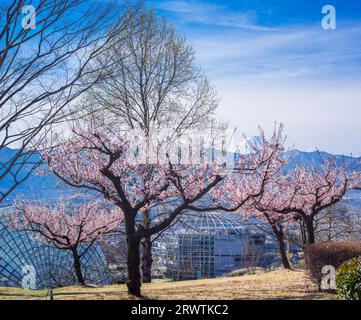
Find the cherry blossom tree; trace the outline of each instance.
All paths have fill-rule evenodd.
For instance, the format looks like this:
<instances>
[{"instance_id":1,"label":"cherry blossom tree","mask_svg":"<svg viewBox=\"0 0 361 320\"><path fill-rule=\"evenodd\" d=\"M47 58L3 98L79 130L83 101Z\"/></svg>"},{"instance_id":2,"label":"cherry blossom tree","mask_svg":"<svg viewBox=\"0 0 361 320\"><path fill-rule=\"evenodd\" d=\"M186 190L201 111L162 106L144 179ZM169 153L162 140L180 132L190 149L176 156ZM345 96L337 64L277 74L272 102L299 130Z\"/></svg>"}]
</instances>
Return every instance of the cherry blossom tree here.
<instances>
[{"instance_id":1,"label":"cherry blossom tree","mask_svg":"<svg viewBox=\"0 0 361 320\"><path fill-rule=\"evenodd\" d=\"M83 127L81 131L74 131L71 137L43 155L46 162L52 171L65 182L74 187L87 189L99 193L105 198L121 209L124 214L124 220L127 246L128 292L137 296L141 295L140 258L139 250L141 240L145 237L155 235L172 225L183 212L193 207L202 210L212 210L217 207L234 211L252 198L261 194L266 183L270 176L268 173L274 165L273 160L282 150L279 134L274 134L269 141L264 141L262 147L255 147L252 153L240 159L228 175L224 169L224 163L213 163L187 164L171 161L172 157L167 152L167 162L155 164L151 163L137 163L135 150L122 131L118 131L110 127L102 128ZM232 192L236 187L242 176L257 180L259 188L245 190L243 195L229 204L222 205L218 202L212 204L219 194ZM153 217L149 227L144 226L145 221L142 221L142 211L158 206L162 208L161 213Z\"/></svg>"},{"instance_id":2,"label":"cherry blossom tree","mask_svg":"<svg viewBox=\"0 0 361 320\"><path fill-rule=\"evenodd\" d=\"M351 169L349 165L345 163L339 165L334 158L330 158L323 163L320 167L299 167L287 174L280 175L267 185L267 189L262 195L257 203L256 209L264 213L271 213L277 217L280 215L291 215L299 217L304 224L307 236L306 243L311 244L315 242L315 218L324 210L340 202L345 196L348 191L358 186L360 179L360 173Z\"/></svg>"},{"instance_id":3,"label":"cherry blossom tree","mask_svg":"<svg viewBox=\"0 0 361 320\"><path fill-rule=\"evenodd\" d=\"M9 225L18 230L23 230L28 231L33 235L36 240L50 244L61 250L67 250L72 253L74 270L77 279L80 285L85 285L85 278L82 269L82 259L93 245L104 236L114 232L118 229L123 217L122 213L117 207L109 209L104 208L99 202L91 202L83 204L79 208L69 209L67 204L63 202L56 207L50 207L43 204L29 204L18 210L18 214L12 214L8 216ZM20 208L21 204L16 206Z\"/></svg>"}]
</instances>

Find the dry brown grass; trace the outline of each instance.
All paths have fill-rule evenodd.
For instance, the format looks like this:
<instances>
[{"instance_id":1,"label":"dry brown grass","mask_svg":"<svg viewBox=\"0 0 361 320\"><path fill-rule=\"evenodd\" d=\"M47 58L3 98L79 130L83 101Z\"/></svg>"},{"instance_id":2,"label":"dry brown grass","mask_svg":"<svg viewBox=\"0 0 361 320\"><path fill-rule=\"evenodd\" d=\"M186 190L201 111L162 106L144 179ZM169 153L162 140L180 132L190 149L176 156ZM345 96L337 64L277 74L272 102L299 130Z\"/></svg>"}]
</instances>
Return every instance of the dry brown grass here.
<instances>
[{"instance_id":1,"label":"dry brown grass","mask_svg":"<svg viewBox=\"0 0 361 320\"><path fill-rule=\"evenodd\" d=\"M174 300L210 300L224 299L227 300L259 300L263 299L282 300L286 299L291 300L295 299L300 300L332 299L333 295L318 292L303 270L280 270L278 271L255 275L247 275L240 277L234 277L202 280L175 282L159 282L142 285L142 292L147 299ZM127 290L125 285L116 285L104 287L92 288L73 287L58 289L54 291L55 299L60 300L128 300L134 298L127 294ZM0 288L0 299L45 299L46 291L28 291L20 289L8 288Z\"/></svg>"}]
</instances>

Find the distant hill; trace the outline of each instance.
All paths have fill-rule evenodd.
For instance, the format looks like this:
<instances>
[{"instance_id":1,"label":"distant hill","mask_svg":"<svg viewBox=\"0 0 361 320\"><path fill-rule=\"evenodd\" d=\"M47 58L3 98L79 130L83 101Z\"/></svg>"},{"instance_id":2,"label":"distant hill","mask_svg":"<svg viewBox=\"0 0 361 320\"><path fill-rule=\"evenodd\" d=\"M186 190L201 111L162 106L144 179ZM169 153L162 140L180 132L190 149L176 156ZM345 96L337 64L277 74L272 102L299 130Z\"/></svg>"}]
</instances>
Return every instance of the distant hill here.
<instances>
[{"instance_id":1,"label":"distant hill","mask_svg":"<svg viewBox=\"0 0 361 320\"><path fill-rule=\"evenodd\" d=\"M57 199L70 196L80 190L65 186L56 176L51 174L47 175L40 175L35 172L33 172L28 179L16 188L15 190L7 200L10 204L14 199L23 199L34 200L47 199ZM301 166L305 167L310 166L321 166L322 162L331 157L335 157L340 164L344 161L352 163L353 168L361 169L361 158L352 157L350 156L334 155L324 152L306 152L297 150L293 150L286 153L291 158L285 170L291 170L297 166ZM14 155L16 151L8 148L2 148L0 151L0 164L6 162ZM349 198L347 199L361 209L361 193L356 191L357 192L350 192ZM11 177L7 177L0 182L0 191L4 191L11 187L12 183ZM31 161L36 161L40 160L40 154L33 154ZM26 166L20 174L21 176L26 174L28 169ZM41 165L41 169L46 169L45 165ZM0 175L2 171L0 167Z\"/></svg>"},{"instance_id":2,"label":"distant hill","mask_svg":"<svg viewBox=\"0 0 361 320\"><path fill-rule=\"evenodd\" d=\"M320 167L324 161L326 161L331 158L335 158L338 164L346 163L350 164L350 168L355 169L361 169L361 158L354 157L350 156L338 155L333 155L326 152L321 151L307 152L296 150L292 150L285 153L290 157L290 161L287 166L287 170L291 170L297 167L306 167L311 166L316 167Z\"/></svg>"},{"instance_id":3,"label":"distant hill","mask_svg":"<svg viewBox=\"0 0 361 320\"><path fill-rule=\"evenodd\" d=\"M15 189L6 200L5 205L18 199L39 200L52 198L57 199L61 197L65 197L75 192L75 191L65 185L53 174L47 175L39 175L40 169L46 168L44 164L39 167L39 169L34 171L30 174L29 178L15 188ZM2 148L0 151L0 165L5 163L15 156L17 151L9 148ZM10 175L6 175L5 178L0 181L0 191L5 192L11 188L13 184L13 179ZM21 169L18 175L19 179L27 175L32 167L30 164ZM40 154L33 154L29 160L30 163L36 163L41 160ZM12 170L15 172L18 168L16 165ZM0 174L5 171L0 166Z\"/></svg>"}]
</instances>

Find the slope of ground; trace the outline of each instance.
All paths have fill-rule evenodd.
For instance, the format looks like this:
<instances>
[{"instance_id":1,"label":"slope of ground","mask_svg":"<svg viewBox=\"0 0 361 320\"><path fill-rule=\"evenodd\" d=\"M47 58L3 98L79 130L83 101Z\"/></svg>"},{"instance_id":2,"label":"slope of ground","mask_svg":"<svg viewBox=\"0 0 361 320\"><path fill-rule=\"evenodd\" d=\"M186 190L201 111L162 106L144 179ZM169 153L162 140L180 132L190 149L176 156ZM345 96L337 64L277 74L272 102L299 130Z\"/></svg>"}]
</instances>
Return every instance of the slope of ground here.
<instances>
[{"instance_id":1,"label":"slope of ground","mask_svg":"<svg viewBox=\"0 0 361 320\"><path fill-rule=\"evenodd\" d=\"M312 284L303 270L280 270L278 271L255 275L247 275L240 277L220 278L214 279L174 282L158 282L142 285L142 291L146 299L178 300L183 300L192 299L196 300L219 299L236 300L281 299L302 299L306 300L327 299L333 299L334 295L318 293L314 285ZM116 285L112 286L100 287L95 288L89 287L84 288L78 287L73 287L58 289L54 291L54 298L57 300L80 300L84 299L89 300L116 300L133 299L127 294L126 285ZM12 288L0 288L0 299L46 299L47 291L30 291Z\"/></svg>"}]
</instances>

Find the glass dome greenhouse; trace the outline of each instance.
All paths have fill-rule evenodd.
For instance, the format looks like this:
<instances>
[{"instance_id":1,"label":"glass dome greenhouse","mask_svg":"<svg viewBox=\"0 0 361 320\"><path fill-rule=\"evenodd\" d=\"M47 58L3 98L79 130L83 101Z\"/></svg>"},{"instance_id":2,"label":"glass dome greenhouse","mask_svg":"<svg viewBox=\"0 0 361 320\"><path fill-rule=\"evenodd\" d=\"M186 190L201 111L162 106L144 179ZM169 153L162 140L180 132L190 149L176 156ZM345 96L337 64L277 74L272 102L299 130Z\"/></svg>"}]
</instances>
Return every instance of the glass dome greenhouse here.
<instances>
[{"instance_id":1,"label":"glass dome greenhouse","mask_svg":"<svg viewBox=\"0 0 361 320\"><path fill-rule=\"evenodd\" d=\"M196 212L188 212L181 216L178 222L159 236L153 243L155 272L177 280L182 280L202 278L211 278L221 276L237 269L260 266L266 267L279 261L277 249L272 238L267 236L259 228L259 221L246 220L242 221L240 214L233 213L213 212L202 213Z\"/></svg>"},{"instance_id":2,"label":"glass dome greenhouse","mask_svg":"<svg viewBox=\"0 0 361 320\"><path fill-rule=\"evenodd\" d=\"M0 217L0 286L6 286L21 287L25 276L29 270L29 265L35 272L35 281L33 289L42 289L73 285L77 283L76 278L74 275L72 254L68 251L58 249L54 246L41 243L36 241L26 232L22 231L21 232L10 230L5 223ZM107 263L100 246L94 245L84 256L82 260L83 272L87 284L103 285L110 284L111 280L108 269Z\"/></svg>"}]
</instances>

